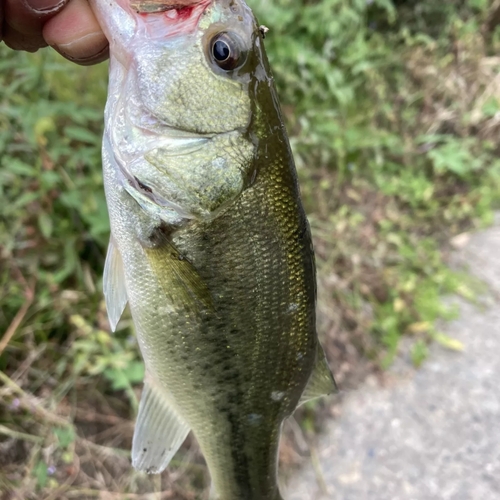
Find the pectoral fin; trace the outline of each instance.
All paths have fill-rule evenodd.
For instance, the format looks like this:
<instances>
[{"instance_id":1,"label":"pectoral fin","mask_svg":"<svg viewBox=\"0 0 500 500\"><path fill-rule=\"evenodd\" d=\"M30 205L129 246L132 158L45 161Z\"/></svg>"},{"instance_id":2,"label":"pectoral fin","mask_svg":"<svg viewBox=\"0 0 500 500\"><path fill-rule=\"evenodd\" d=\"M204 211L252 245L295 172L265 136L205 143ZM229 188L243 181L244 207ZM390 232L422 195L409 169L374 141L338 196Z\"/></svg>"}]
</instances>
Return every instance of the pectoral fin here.
<instances>
[{"instance_id":1,"label":"pectoral fin","mask_svg":"<svg viewBox=\"0 0 500 500\"><path fill-rule=\"evenodd\" d=\"M178 450L189 432L189 428L173 408L165 392L150 378L146 376L133 438L132 449L132 465L137 470L153 474L161 473L168 465L170 461Z\"/></svg>"},{"instance_id":2,"label":"pectoral fin","mask_svg":"<svg viewBox=\"0 0 500 500\"><path fill-rule=\"evenodd\" d=\"M204 310L213 310L213 303L211 293L207 285L194 266L180 254L178 250L171 243L167 242L158 247L144 249L153 270L158 279L161 286L167 296L175 297L175 300L181 302L184 306L190 310L198 313Z\"/></svg>"},{"instance_id":3,"label":"pectoral fin","mask_svg":"<svg viewBox=\"0 0 500 500\"><path fill-rule=\"evenodd\" d=\"M299 404L300 405L310 400L323 396L331 394L337 391L337 387L333 376L327 362L325 354L322 348L318 341L316 362L308 383L300 399Z\"/></svg>"},{"instance_id":4,"label":"pectoral fin","mask_svg":"<svg viewBox=\"0 0 500 500\"><path fill-rule=\"evenodd\" d=\"M105 263L103 278L103 287L108 317L111 329L114 332L128 301L126 292L122 258L114 243L112 237L109 243L107 255Z\"/></svg>"}]
</instances>

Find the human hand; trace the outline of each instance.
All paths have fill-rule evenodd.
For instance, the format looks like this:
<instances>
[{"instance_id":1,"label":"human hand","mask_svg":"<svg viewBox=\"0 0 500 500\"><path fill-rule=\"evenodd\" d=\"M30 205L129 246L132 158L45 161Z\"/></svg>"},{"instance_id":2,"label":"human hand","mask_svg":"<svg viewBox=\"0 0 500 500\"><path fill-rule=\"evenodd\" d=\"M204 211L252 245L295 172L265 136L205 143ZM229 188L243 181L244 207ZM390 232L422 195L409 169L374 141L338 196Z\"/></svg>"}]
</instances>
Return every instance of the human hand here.
<instances>
[{"instance_id":1,"label":"human hand","mask_svg":"<svg viewBox=\"0 0 500 500\"><path fill-rule=\"evenodd\" d=\"M83 65L95 64L104 60L108 57L108 43L89 5L87 0L0 0L0 38L12 49L34 52L43 47L50 45L62 55L73 62Z\"/></svg>"}]
</instances>

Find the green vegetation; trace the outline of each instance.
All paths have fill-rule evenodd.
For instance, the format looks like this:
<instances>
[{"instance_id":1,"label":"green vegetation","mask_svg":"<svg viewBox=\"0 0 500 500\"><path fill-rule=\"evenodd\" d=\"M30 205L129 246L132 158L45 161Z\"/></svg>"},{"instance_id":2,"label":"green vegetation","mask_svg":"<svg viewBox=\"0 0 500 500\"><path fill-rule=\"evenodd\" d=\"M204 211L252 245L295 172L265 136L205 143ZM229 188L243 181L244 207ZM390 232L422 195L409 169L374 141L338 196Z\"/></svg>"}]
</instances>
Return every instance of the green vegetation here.
<instances>
[{"instance_id":1,"label":"green vegetation","mask_svg":"<svg viewBox=\"0 0 500 500\"><path fill-rule=\"evenodd\" d=\"M304 200L311 222L317 252L319 280L319 327L337 378L343 387L352 386L367 369L387 366L398 352L399 340L407 333L413 344L410 357L417 366L425 361L428 344L435 340L454 350L461 346L434 329L434 320L454 314L439 303L440 295L453 292L473 299L476 284L444 266L451 236L489 223L500 198L500 58L500 31L494 31L499 15L486 0L422 1L358 0L255 0L250 2L269 31L267 45L296 157ZM100 169L100 142L106 87L106 67L76 68L48 50L31 56L0 48L0 491L16 491L14 498L100 498L101 490L115 493L108 498L139 498L148 491L164 491L162 498L199 499L207 480L202 459L190 441L169 472L156 479L132 472L127 459L143 368L127 319L118 333L110 335L101 293L101 278L109 230ZM304 430L312 427L311 407L301 413ZM293 462L293 445L285 442L283 462Z\"/></svg>"}]
</instances>

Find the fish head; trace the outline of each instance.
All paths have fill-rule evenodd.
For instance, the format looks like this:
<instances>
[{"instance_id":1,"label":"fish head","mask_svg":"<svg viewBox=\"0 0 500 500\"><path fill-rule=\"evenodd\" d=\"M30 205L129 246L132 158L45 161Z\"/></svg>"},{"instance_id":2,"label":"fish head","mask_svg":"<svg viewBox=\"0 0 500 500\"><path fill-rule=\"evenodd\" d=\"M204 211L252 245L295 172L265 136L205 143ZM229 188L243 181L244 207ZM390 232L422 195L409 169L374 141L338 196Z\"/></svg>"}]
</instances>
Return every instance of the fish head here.
<instances>
[{"instance_id":1,"label":"fish head","mask_svg":"<svg viewBox=\"0 0 500 500\"><path fill-rule=\"evenodd\" d=\"M92 0L97 3L98 12L111 45L112 67L117 64L121 67L119 84L110 81L110 92L122 96L121 107L126 111L112 110L114 149L123 152L126 176L133 188L132 195L141 202L142 207L157 212L166 223L172 222L168 210L183 218L212 217L233 200L251 183L255 175L255 134L250 130L258 106L261 111L267 104L256 106L257 87L274 88L261 42L263 35L251 11L242 0L116 0ZM269 108L275 109L276 99Z\"/></svg>"},{"instance_id":2,"label":"fish head","mask_svg":"<svg viewBox=\"0 0 500 500\"><path fill-rule=\"evenodd\" d=\"M119 59L126 68L132 67L139 98L147 111L156 119L173 128L200 134L217 134L247 127L251 118L251 97L248 91L248 86L256 72L255 58L249 57L254 50L255 41L259 36L259 29L252 13L243 0L177 0L173 3L169 0L116 0L117 8L111 9L118 25L107 35L111 42L113 56Z\"/></svg>"},{"instance_id":3,"label":"fish head","mask_svg":"<svg viewBox=\"0 0 500 500\"><path fill-rule=\"evenodd\" d=\"M252 73L247 63L254 44L256 30L252 14L241 0L219 0L211 2L202 2L198 5L168 10L162 13L140 15L139 31L147 30L146 37L141 32L138 38L148 39L147 47L134 52L141 98L146 107L155 117L174 128L201 134L218 134L248 127L251 117L251 99L247 89Z\"/></svg>"}]
</instances>

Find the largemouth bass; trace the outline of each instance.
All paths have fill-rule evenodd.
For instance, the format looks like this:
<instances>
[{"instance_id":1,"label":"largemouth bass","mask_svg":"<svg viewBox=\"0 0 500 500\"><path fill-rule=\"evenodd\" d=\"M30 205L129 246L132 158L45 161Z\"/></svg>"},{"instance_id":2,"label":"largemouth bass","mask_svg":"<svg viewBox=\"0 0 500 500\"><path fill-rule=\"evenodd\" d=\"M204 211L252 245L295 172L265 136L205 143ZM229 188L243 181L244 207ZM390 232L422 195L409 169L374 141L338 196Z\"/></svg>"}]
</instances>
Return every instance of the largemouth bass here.
<instances>
[{"instance_id":1,"label":"largemouth bass","mask_svg":"<svg viewBox=\"0 0 500 500\"><path fill-rule=\"evenodd\" d=\"M134 468L156 474L165 468L191 429L198 441L212 477L213 497L219 500L281 500L277 480L277 456L282 423L301 402L334 391L334 382L317 337L315 321L316 290L314 257L309 226L300 201L295 168L263 42L263 32L243 0L166 1L163 7L158 0L140 10L145 1L91 0L110 43L111 63L103 152L104 181L112 232L104 274L104 291L111 328L115 328L128 301L147 372L133 440L132 461Z\"/></svg>"}]
</instances>

